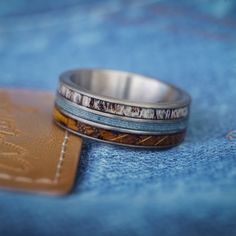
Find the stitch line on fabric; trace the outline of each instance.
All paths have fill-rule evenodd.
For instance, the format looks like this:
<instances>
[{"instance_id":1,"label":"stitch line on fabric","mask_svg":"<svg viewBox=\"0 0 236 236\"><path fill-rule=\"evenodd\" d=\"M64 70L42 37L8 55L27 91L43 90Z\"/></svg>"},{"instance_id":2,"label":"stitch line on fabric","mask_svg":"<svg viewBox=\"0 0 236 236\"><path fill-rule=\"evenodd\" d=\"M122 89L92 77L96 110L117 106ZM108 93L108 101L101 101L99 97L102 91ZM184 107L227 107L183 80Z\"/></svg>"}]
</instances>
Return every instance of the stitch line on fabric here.
<instances>
[{"instance_id":1,"label":"stitch line on fabric","mask_svg":"<svg viewBox=\"0 0 236 236\"><path fill-rule=\"evenodd\" d=\"M2 173L0 173L0 178L3 179L8 180L12 180L18 182L31 183L36 182L34 183L51 184L56 184L58 183L62 172L64 160L65 159L66 147L67 144L69 139L68 131L65 131L65 133L63 141L61 146L61 150L58 162L54 179L44 178L37 178L35 179L27 177L19 176L13 176L8 174Z\"/></svg>"}]
</instances>

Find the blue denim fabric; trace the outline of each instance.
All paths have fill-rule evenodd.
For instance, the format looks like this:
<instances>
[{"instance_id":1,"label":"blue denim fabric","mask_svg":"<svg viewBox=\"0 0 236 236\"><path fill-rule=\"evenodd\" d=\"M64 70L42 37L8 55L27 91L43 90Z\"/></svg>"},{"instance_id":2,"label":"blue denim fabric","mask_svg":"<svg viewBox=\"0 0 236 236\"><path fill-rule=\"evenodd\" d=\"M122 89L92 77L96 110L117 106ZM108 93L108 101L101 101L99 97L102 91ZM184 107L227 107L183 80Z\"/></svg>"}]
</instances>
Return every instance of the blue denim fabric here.
<instances>
[{"instance_id":1,"label":"blue denim fabric","mask_svg":"<svg viewBox=\"0 0 236 236\"><path fill-rule=\"evenodd\" d=\"M236 91L236 4L234 0L194 1L123 0L109 1L43 0L39 1L14 0L0 2L0 87L22 87L55 91L59 73L70 68L85 67L104 67L131 71L161 78L186 90L192 95L193 101L188 135L184 143L177 147L163 151L130 149L86 140L82 153L76 184L72 194L64 197L48 197L0 190L0 235L141 235L236 235L236 130Z\"/></svg>"}]
</instances>

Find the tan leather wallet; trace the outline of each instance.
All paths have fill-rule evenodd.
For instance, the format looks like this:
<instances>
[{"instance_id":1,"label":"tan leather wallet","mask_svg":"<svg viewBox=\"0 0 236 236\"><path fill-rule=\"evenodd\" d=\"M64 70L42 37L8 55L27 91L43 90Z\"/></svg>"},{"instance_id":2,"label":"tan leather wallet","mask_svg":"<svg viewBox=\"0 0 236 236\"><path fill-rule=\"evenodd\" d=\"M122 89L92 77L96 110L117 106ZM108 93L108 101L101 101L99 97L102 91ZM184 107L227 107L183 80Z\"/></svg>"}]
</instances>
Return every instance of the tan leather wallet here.
<instances>
[{"instance_id":1,"label":"tan leather wallet","mask_svg":"<svg viewBox=\"0 0 236 236\"><path fill-rule=\"evenodd\" d=\"M18 90L0 90L0 187L12 189L41 192L53 194L64 194L71 190L74 182L82 143L82 139L56 126L52 120L52 112L54 100L53 95L45 92Z\"/></svg>"}]
</instances>

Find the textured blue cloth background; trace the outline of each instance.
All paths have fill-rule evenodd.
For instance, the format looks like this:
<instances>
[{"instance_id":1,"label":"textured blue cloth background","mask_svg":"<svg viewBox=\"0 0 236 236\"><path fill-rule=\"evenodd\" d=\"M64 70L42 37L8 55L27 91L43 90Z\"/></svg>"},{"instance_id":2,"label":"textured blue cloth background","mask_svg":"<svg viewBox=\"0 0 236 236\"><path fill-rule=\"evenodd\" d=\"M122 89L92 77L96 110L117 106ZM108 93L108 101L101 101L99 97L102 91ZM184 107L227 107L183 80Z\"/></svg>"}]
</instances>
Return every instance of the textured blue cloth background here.
<instances>
[{"instance_id":1,"label":"textured blue cloth background","mask_svg":"<svg viewBox=\"0 0 236 236\"><path fill-rule=\"evenodd\" d=\"M58 75L66 69L81 67L101 67L125 70L157 77L177 85L186 90L192 95L193 100L189 131L185 142L178 147L164 151L130 149L89 141L85 142L75 188L70 196L56 198L4 191L0 190L0 235L141 235L236 235L236 130L236 71L236 2L232 0L194 0L190 1L126 0L105 1L47 0L9 0L0 2L0 87L22 87L55 91Z\"/></svg>"}]
</instances>

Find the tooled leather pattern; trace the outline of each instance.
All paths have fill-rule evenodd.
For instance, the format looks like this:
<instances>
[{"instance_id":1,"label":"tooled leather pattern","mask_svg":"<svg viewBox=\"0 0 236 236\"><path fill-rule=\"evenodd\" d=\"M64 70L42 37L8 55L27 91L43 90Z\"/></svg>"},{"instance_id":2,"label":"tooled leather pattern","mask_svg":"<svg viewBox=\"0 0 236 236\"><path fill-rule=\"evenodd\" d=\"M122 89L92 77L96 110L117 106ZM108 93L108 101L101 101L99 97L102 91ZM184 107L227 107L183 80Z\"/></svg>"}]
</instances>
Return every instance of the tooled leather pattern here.
<instances>
[{"instance_id":1,"label":"tooled leather pattern","mask_svg":"<svg viewBox=\"0 0 236 236\"><path fill-rule=\"evenodd\" d=\"M45 92L20 90L0 90L0 187L37 192L37 191L58 194L63 194L69 191L73 185L74 181L82 143L81 139L69 134L68 132L58 128L52 121L53 95Z\"/></svg>"},{"instance_id":2,"label":"tooled leather pattern","mask_svg":"<svg viewBox=\"0 0 236 236\"><path fill-rule=\"evenodd\" d=\"M13 117L11 117L11 112L12 106L11 102L6 94L7 93L1 93L0 100L1 98L0 111L0 170L5 170L19 172L27 172L30 167L30 164L23 157L27 154L27 150L21 146L15 144L7 141L7 137L10 136L19 136L21 132L21 131L17 129L15 121Z\"/></svg>"}]
</instances>

